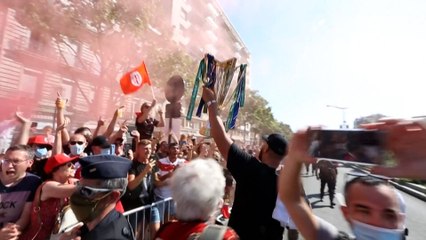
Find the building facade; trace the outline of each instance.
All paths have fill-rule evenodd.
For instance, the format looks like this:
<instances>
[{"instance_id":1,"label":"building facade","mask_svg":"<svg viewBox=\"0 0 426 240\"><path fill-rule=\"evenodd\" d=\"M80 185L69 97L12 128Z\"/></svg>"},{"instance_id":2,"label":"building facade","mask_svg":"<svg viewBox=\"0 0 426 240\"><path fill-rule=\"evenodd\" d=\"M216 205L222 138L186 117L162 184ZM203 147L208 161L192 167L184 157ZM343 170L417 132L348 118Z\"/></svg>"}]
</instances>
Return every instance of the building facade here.
<instances>
[{"instance_id":1,"label":"building facade","mask_svg":"<svg viewBox=\"0 0 426 240\"><path fill-rule=\"evenodd\" d=\"M64 98L68 100L67 116L71 118L74 127L84 124L93 125L100 115L107 118L112 115L116 107L126 105L125 119L134 119L134 112L138 111L141 102L152 99L150 91L144 89L136 94L124 97L118 85L118 76L112 77L106 81L101 81L97 56L92 50L89 43L83 41L65 44L52 42L41 41L40 33L33 32L27 27L20 24L16 17L16 9L0 2L0 100L3 106L0 110L1 121L13 118L14 112L20 111L38 123L40 128L46 125L54 125L54 102L58 92ZM231 57L237 57L239 63L250 63L250 53L227 18L219 4L214 0L203 1L189 0L168 0L162 2L158 12L148 25L149 36L161 38L166 35L171 36L170 46L176 46L198 61L206 53L210 53L219 59L227 59ZM185 120L181 122L182 128L187 130L192 127L193 131L205 125L205 119L197 119L191 124ZM162 89L154 88L155 96L164 96ZM248 71L247 80L249 84L250 79ZM165 98L159 97L160 102Z\"/></svg>"}]
</instances>

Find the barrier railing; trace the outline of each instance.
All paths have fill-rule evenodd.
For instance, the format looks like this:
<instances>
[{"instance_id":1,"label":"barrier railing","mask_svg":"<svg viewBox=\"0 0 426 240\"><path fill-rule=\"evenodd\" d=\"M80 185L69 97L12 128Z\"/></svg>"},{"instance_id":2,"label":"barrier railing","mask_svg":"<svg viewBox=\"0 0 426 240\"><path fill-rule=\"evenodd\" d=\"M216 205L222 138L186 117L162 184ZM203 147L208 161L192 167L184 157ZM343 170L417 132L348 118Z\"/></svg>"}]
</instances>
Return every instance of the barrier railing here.
<instances>
[{"instance_id":1,"label":"barrier railing","mask_svg":"<svg viewBox=\"0 0 426 240\"><path fill-rule=\"evenodd\" d=\"M123 214L127 219L133 228L134 234L137 240L151 240L153 237L154 231L158 230L159 226L170 219L173 211L173 198L167 198L162 200L127 211ZM152 222L152 216L157 214L159 214L159 221Z\"/></svg>"}]
</instances>

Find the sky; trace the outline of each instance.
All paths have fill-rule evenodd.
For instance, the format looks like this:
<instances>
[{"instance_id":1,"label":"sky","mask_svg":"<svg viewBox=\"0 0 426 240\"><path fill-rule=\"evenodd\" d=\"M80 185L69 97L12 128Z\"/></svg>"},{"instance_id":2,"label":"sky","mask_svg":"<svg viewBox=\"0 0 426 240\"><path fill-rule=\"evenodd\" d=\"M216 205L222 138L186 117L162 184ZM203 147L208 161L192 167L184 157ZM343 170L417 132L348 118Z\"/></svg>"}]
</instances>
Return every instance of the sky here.
<instances>
[{"instance_id":1,"label":"sky","mask_svg":"<svg viewBox=\"0 0 426 240\"><path fill-rule=\"evenodd\" d=\"M406 118L414 116L426 115L426 13L426 1L422 0L299 0L295 1L285 0L219 0L220 4L251 54L250 67L250 87L258 91L269 103L276 119L290 125L295 130L311 125L324 125L330 128L338 128L344 118L351 126L356 118L379 113L389 116Z\"/></svg>"}]
</instances>

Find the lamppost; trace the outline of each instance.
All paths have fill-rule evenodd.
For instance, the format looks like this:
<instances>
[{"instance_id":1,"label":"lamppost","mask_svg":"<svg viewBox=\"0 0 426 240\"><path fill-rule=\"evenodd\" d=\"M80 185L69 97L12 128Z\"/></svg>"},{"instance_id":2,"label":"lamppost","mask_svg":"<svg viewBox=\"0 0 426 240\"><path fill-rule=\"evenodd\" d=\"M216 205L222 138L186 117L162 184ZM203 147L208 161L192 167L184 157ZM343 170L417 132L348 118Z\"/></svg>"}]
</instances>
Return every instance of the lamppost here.
<instances>
[{"instance_id":1,"label":"lamppost","mask_svg":"<svg viewBox=\"0 0 426 240\"><path fill-rule=\"evenodd\" d=\"M342 124L340 125L340 129L348 129L349 127L347 123L346 122L345 115L345 111L347 108L348 107L344 107L332 105L326 105L326 107L328 107L338 109L342 111Z\"/></svg>"}]
</instances>

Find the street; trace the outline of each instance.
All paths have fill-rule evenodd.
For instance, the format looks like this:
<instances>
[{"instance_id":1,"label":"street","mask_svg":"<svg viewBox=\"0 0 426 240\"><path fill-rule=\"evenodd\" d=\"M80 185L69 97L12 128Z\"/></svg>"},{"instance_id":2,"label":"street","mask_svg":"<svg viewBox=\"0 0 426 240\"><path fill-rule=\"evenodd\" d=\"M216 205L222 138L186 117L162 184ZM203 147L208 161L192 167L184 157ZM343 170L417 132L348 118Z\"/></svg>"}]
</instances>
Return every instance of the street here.
<instances>
[{"instance_id":1,"label":"street","mask_svg":"<svg viewBox=\"0 0 426 240\"><path fill-rule=\"evenodd\" d=\"M351 170L350 168L338 167L338 178L336 190L336 205L334 209L330 208L329 200L327 194L324 198L324 202L319 202L320 183L310 172L308 176L304 173L305 169L303 171L302 178L307 196L312 205L315 214L333 224L341 231L350 232L350 229L340 210L340 202L343 197L343 189L345 181L345 176L347 172ZM403 192L400 192L405 200L406 202L406 225L409 230L409 235L407 239L414 240L421 240L426 239L426 232L425 228L426 224L426 215L423 213L426 206L425 202Z\"/></svg>"}]
</instances>

